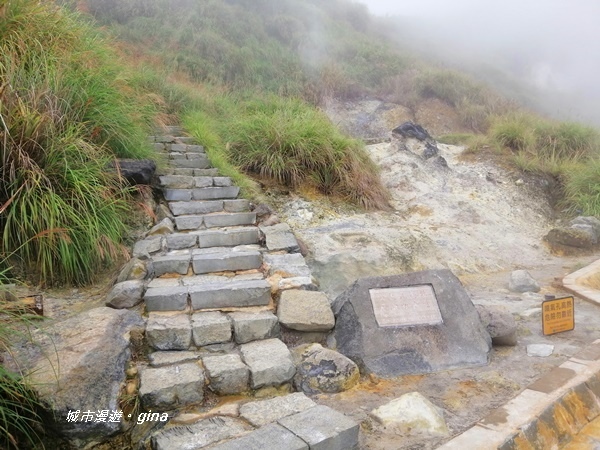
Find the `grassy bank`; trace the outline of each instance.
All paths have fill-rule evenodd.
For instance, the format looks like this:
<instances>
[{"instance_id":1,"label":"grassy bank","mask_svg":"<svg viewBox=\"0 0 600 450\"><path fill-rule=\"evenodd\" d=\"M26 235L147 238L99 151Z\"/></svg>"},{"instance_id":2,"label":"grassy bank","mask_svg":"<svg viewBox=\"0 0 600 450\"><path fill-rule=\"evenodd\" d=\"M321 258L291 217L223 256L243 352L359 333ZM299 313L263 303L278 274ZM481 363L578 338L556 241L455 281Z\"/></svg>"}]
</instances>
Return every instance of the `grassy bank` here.
<instances>
[{"instance_id":1,"label":"grassy bank","mask_svg":"<svg viewBox=\"0 0 600 450\"><path fill-rule=\"evenodd\" d=\"M144 93L129 81L130 75L120 66L110 45L91 27L77 17L47 2L40 3L17 0L5 3L0 20L0 145L1 174L0 180L0 261L12 261L29 277L43 284L80 284L89 282L97 271L122 256L121 241L126 232L124 217L129 209L127 193L116 173L106 169L114 157L144 157L151 151L146 142L147 127L154 113L152 103L144 100Z\"/></svg>"}]
</instances>

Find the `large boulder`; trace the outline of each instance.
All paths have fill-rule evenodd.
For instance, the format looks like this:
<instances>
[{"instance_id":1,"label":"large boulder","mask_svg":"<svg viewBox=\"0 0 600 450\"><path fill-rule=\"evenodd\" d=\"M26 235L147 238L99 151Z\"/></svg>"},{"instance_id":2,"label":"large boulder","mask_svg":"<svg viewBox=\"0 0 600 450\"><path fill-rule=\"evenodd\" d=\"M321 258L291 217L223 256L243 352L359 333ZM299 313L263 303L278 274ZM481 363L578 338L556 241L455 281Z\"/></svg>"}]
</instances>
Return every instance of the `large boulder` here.
<instances>
[{"instance_id":1,"label":"large boulder","mask_svg":"<svg viewBox=\"0 0 600 450\"><path fill-rule=\"evenodd\" d=\"M491 339L466 291L456 276L450 270L430 270L386 277L376 277L359 279L336 299L333 306L336 322L333 334L339 351L356 362L362 371L385 377L394 377L406 374L421 374L456 368L487 364L491 344Z\"/></svg>"},{"instance_id":2,"label":"large boulder","mask_svg":"<svg viewBox=\"0 0 600 450\"><path fill-rule=\"evenodd\" d=\"M351 360L345 356L335 351L323 347L319 344L308 344L296 348L292 353L297 370L294 379L295 387L309 395L323 393L338 393L349 389L355 386L358 382L360 377L360 373L356 364Z\"/></svg>"},{"instance_id":3,"label":"large boulder","mask_svg":"<svg viewBox=\"0 0 600 450\"><path fill-rule=\"evenodd\" d=\"M140 315L130 310L119 310L103 307L85 312L63 321L50 324L36 336L36 346L28 352L24 351L17 357L25 367L29 367L28 378L39 394L42 401L47 404L54 418L54 423L48 425L67 438L78 448L105 440L122 429L122 420L114 414L120 411L118 400L121 385L126 379L126 364L130 358L130 332L135 329L143 329L144 322ZM96 420L96 414L108 414L104 421Z\"/></svg>"},{"instance_id":4,"label":"large boulder","mask_svg":"<svg viewBox=\"0 0 600 450\"><path fill-rule=\"evenodd\" d=\"M475 305L481 320L485 326L492 340L492 344L498 346L515 346L517 343L517 324L512 314L508 310L493 306Z\"/></svg>"}]
</instances>

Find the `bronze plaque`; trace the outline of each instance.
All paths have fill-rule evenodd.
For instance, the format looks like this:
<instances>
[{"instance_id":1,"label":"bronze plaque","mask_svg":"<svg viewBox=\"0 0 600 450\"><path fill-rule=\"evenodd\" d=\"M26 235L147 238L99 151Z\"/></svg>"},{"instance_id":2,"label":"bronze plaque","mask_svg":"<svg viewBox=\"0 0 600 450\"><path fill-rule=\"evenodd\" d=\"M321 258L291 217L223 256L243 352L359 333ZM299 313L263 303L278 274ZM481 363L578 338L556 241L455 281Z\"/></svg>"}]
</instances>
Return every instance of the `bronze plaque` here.
<instances>
[{"instance_id":1,"label":"bronze plaque","mask_svg":"<svg viewBox=\"0 0 600 450\"><path fill-rule=\"evenodd\" d=\"M392 327L422 325L434 325L443 323L443 321L435 293L431 285L417 285L397 288L370 289L369 292L377 324L381 327Z\"/></svg>"}]
</instances>

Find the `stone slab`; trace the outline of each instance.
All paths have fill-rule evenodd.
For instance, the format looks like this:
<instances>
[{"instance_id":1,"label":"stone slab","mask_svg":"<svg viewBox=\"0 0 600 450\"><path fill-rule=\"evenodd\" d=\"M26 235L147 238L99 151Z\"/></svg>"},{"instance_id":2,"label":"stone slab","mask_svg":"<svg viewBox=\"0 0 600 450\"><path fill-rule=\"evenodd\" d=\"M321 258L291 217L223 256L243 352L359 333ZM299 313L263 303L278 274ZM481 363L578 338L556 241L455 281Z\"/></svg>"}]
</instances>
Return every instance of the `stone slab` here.
<instances>
[{"instance_id":1,"label":"stone slab","mask_svg":"<svg viewBox=\"0 0 600 450\"><path fill-rule=\"evenodd\" d=\"M223 230L216 230L202 231L197 233L199 238L199 248L216 247L229 247L250 244L256 244L259 240L258 229L254 227L244 227L240 228L222 231Z\"/></svg>"},{"instance_id":2,"label":"stone slab","mask_svg":"<svg viewBox=\"0 0 600 450\"><path fill-rule=\"evenodd\" d=\"M309 450L307 443L285 428L277 424L271 424L238 438L234 439L222 444L218 444L210 447L210 450Z\"/></svg>"},{"instance_id":3,"label":"stone slab","mask_svg":"<svg viewBox=\"0 0 600 450\"><path fill-rule=\"evenodd\" d=\"M268 269L268 274L271 275L278 274L285 278L292 277L311 277L311 272L305 261L304 257L299 253L292 253L288 254L266 254L264 258Z\"/></svg>"},{"instance_id":4,"label":"stone slab","mask_svg":"<svg viewBox=\"0 0 600 450\"><path fill-rule=\"evenodd\" d=\"M153 450L195 450L203 448L223 440L238 436L249 431L251 427L239 419L222 416L216 416L190 425L179 427L173 427L158 433L152 437L151 441Z\"/></svg>"},{"instance_id":5,"label":"stone slab","mask_svg":"<svg viewBox=\"0 0 600 450\"><path fill-rule=\"evenodd\" d=\"M218 175L218 169L214 168L209 168L205 169L194 169L193 171L193 175L196 176L208 176L213 177Z\"/></svg>"},{"instance_id":6,"label":"stone slab","mask_svg":"<svg viewBox=\"0 0 600 450\"><path fill-rule=\"evenodd\" d=\"M188 189L164 189L164 196L167 201L192 201L192 190Z\"/></svg>"},{"instance_id":7,"label":"stone slab","mask_svg":"<svg viewBox=\"0 0 600 450\"><path fill-rule=\"evenodd\" d=\"M190 347L192 338L192 330L190 318L189 314L156 312L151 312L149 315L146 328L146 337L149 345L153 348L159 350L186 350Z\"/></svg>"},{"instance_id":8,"label":"stone slab","mask_svg":"<svg viewBox=\"0 0 600 450\"><path fill-rule=\"evenodd\" d=\"M209 381L209 385L210 389L220 395L225 395L238 394L247 391L249 382L250 374L249 368L243 363L239 355L235 354L207 356L202 359Z\"/></svg>"},{"instance_id":9,"label":"stone slab","mask_svg":"<svg viewBox=\"0 0 600 450\"><path fill-rule=\"evenodd\" d=\"M277 397L271 399L255 401L246 403L240 407L240 416L251 424L256 427L261 427L293 414L301 412L318 405L303 393L294 393L285 396Z\"/></svg>"},{"instance_id":10,"label":"stone slab","mask_svg":"<svg viewBox=\"0 0 600 450\"><path fill-rule=\"evenodd\" d=\"M192 198L195 200L203 200L226 199L234 199L238 196L240 187L235 186L230 186L226 187L208 187L196 189L192 190Z\"/></svg>"},{"instance_id":11,"label":"stone slab","mask_svg":"<svg viewBox=\"0 0 600 450\"><path fill-rule=\"evenodd\" d=\"M269 251L286 251L292 253L296 253L300 251L300 249L297 241L289 226L283 222L272 226L260 227L260 230L264 233L266 241L266 246Z\"/></svg>"},{"instance_id":12,"label":"stone slab","mask_svg":"<svg viewBox=\"0 0 600 450\"><path fill-rule=\"evenodd\" d=\"M278 423L292 432L297 436L309 444L310 450L350 450L358 448L359 424L353 420L338 412L326 406L320 405L297 414L280 419Z\"/></svg>"},{"instance_id":13,"label":"stone slab","mask_svg":"<svg viewBox=\"0 0 600 450\"><path fill-rule=\"evenodd\" d=\"M177 273L183 275L187 274L190 266L191 254L183 255L171 255L157 256L153 257L153 262L154 276L157 277L169 273Z\"/></svg>"},{"instance_id":14,"label":"stone slab","mask_svg":"<svg viewBox=\"0 0 600 450\"><path fill-rule=\"evenodd\" d=\"M222 211L223 209L223 201L191 201L187 202L169 202L169 207L175 216L205 214Z\"/></svg>"},{"instance_id":15,"label":"stone slab","mask_svg":"<svg viewBox=\"0 0 600 450\"><path fill-rule=\"evenodd\" d=\"M431 285L417 285L397 288L373 289L368 290L377 323L381 327L388 327L419 325L436 325L443 322L435 294Z\"/></svg>"},{"instance_id":16,"label":"stone slab","mask_svg":"<svg viewBox=\"0 0 600 450\"><path fill-rule=\"evenodd\" d=\"M172 175L158 177L161 185L170 189L191 189L195 187L195 185L193 177Z\"/></svg>"},{"instance_id":17,"label":"stone slab","mask_svg":"<svg viewBox=\"0 0 600 450\"><path fill-rule=\"evenodd\" d=\"M194 177L194 182L195 188L199 188L212 187L213 185L213 177L205 176L196 176L198 177Z\"/></svg>"},{"instance_id":18,"label":"stone slab","mask_svg":"<svg viewBox=\"0 0 600 450\"><path fill-rule=\"evenodd\" d=\"M178 234L173 234L166 237L166 245L168 250L177 250L191 248L197 246L197 236L188 234L176 233Z\"/></svg>"},{"instance_id":19,"label":"stone slab","mask_svg":"<svg viewBox=\"0 0 600 450\"><path fill-rule=\"evenodd\" d=\"M149 360L151 367L161 367L176 364L182 364L187 362L191 362L199 360L201 355L199 353L191 351L157 351L148 355Z\"/></svg>"},{"instance_id":20,"label":"stone slab","mask_svg":"<svg viewBox=\"0 0 600 450\"><path fill-rule=\"evenodd\" d=\"M162 247L163 237L159 236L154 237L141 240L136 242L134 246L132 254L134 258L148 258L152 254L161 251Z\"/></svg>"},{"instance_id":21,"label":"stone slab","mask_svg":"<svg viewBox=\"0 0 600 450\"><path fill-rule=\"evenodd\" d=\"M321 292L301 290L287 290L282 292L279 301L277 311L277 315L281 324L291 329L301 331L329 331L335 326L335 318L331 308L330 303L326 295Z\"/></svg>"},{"instance_id":22,"label":"stone slab","mask_svg":"<svg viewBox=\"0 0 600 450\"><path fill-rule=\"evenodd\" d=\"M192 266L195 274L201 274L214 272L233 271L240 271L260 268L262 264L262 257L260 252L228 252L224 253L214 253L194 255L192 259Z\"/></svg>"},{"instance_id":23,"label":"stone slab","mask_svg":"<svg viewBox=\"0 0 600 450\"><path fill-rule=\"evenodd\" d=\"M155 411L163 411L171 409L201 402L204 396L204 375L202 370L197 363L185 363L175 365L157 368L145 368L140 371L140 385L139 394L143 406L146 410L151 409Z\"/></svg>"},{"instance_id":24,"label":"stone slab","mask_svg":"<svg viewBox=\"0 0 600 450\"><path fill-rule=\"evenodd\" d=\"M147 311L180 311L186 309L188 302L188 287L184 286L177 287L165 287L151 288L147 289L144 295L144 299Z\"/></svg>"},{"instance_id":25,"label":"stone slab","mask_svg":"<svg viewBox=\"0 0 600 450\"><path fill-rule=\"evenodd\" d=\"M256 214L249 212L243 212L241 213L231 213L208 215L204 216L204 222L207 228L234 226L253 225L256 221Z\"/></svg>"},{"instance_id":26,"label":"stone slab","mask_svg":"<svg viewBox=\"0 0 600 450\"><path fill-rule=\"evenodd\" d=\"M225 187L232 186L233 182L231 178L229 177L214 177L213 182L214 182L214 186L219 187Z\"/></svg>"},{"instance_id":27,"label":"stone slab","mask_svg":"<svg viewBox=\"0 0 600 450\"><path fill-rule=\"evenodd\" d=\"M241 344L256 340L273 338L279 336L278 318L271 311L251 312L241 312L233 312L229 314L231 320L233 325L235 342Z\"/></svg>"},{"instance_id":28,"label":"stone slab","mask_svg":"<svg viewBox=\"0 0 600 450\"><path fill-rule=\"evenodd\" d=\"M225 284L210 284L190 286L189 289L192 307L195 310L204 309L255 306L264 306L269 304L271 299L270 294L270 287L269 283L263 280L258 280L254 281L247 281L233 282Z\"/></svg>"},{"instance_id":29,"label":"stone slab","mask_svg":"<svg viewBox=\"0 0 600 450\"><path fill-rule=\"evenodd\" d=\"M208 312L196 313L192 315L192 334L195 345L199 347L214 344L226 342L230 341L232 337L232 328L231 323L226 315L216 311L214 312Z\"/></svg>"},{"instance_id":30,"label":"stone slab","mask_svg":"<svg viewBox=\"0 0 600 450\"><path fill-rule=\"evenodd\" d=\"M244 212L249 210L250 205L248 199L237 199L233 200L224 200L223 204L224 206L224 210L228 212Z\"/></svg>"},{"instance_id":31,"label":"stone slab","mask_svg":"<svg viewBox=\"0 0 600 450\"><path fill-rule=\"evenodd\" d=\"M461 283L450 270L432 270L385 277L375 277L359 279L335 300L332 308L336 318L334 333L338 350L357 363L363 372L374 373L383 377L394 377L407 374L421 374L486 364L491 346L491 338L481 321L478 313ZM436 297L443 322L438 324L393 326L380 327L377 322L370 295L370 290L422 285L431 285Z\"/></svg>"},{"instance_id":32,"label":"stone slab","mask_svg":"<svg viewBox=\"0 0 600 450\"><path fill-rule=\"evenodd\" d=\"M277 386L290 381L293 377L296 370L292 360L291 354L286 345L278 339L267 339L269 340L256 341L241 345L240 350L244 363L250 368L251 376L251 386L254 390L264 386Z\"/></svg>"}]
</instances>

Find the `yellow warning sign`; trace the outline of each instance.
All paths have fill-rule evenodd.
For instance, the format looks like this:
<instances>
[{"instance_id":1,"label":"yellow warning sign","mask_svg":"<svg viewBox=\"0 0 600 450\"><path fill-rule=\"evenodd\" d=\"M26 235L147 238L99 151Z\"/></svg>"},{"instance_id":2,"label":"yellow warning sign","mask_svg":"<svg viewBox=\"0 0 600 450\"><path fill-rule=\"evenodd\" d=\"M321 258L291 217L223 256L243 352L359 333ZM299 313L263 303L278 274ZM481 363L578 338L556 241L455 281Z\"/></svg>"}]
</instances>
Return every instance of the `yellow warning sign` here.
<instances>
[{"instance_id":1,"label":"yellow warning sign","mask_svg":"<svg viewBox=\"0 0 600 450\"><path fill-rule=\"evenodd\" d=\"M573 330L575 325L574 321L575 317L574 306L574 297L565 297L556 299L548 300L542 302L542 326L544 335L549 335L561 332Z\"/></svg>"}]
</instances>

